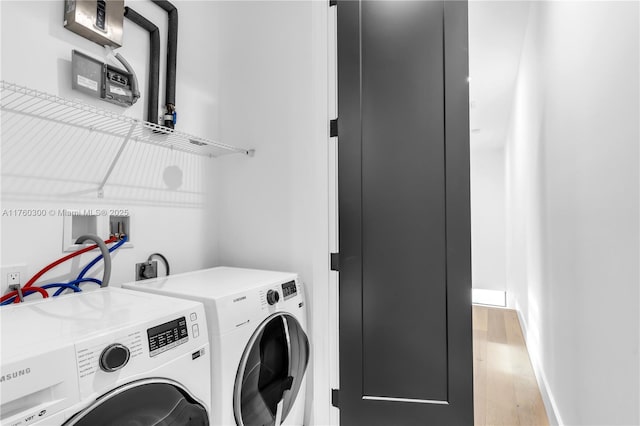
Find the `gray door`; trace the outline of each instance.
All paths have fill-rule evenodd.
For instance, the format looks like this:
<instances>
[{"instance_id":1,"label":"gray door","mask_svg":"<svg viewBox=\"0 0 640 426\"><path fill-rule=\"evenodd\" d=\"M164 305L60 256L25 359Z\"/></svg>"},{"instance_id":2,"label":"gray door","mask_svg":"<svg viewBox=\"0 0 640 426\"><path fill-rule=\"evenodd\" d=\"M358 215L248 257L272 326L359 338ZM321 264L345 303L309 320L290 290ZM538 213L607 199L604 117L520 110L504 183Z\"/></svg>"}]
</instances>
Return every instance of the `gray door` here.
<instances>
[{"instance_id":1,"label":"gray door","mask_svg":"<svg viewBox=\"0 0 640 426\"><path fill-rule=\"evenodd\" d=\"M338 106L340 266L340 416L342 425L473 425L469 183L467 5L464 1L338 0Z\"/></svg>"}]
</instances>

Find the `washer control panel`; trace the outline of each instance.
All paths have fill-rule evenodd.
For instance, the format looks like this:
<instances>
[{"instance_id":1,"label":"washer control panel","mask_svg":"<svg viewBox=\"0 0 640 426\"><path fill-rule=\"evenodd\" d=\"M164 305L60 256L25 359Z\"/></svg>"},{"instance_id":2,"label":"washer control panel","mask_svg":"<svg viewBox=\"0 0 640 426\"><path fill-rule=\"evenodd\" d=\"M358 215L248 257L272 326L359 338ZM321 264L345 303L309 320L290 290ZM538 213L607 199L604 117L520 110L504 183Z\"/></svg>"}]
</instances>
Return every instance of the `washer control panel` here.
<instances>
[{"instance_id":1,"label":"washer control panel","mask_svg":"<svg viewBox=\"0 0 640 426\"><path fill-rule=\"evenodd\" d=\"M165 323L148 329L147 332L149 348L149 352L151 357L155 356L188 341L188 330L185 317L184 316Z\"/></svg>"},{"instance_id":2,"label":"washer control panel","mask_svg":"<svg viewBox=\"0 0 640 426\"><path fill-rule=\"evenodd\" d=\"M287 300L297 295L297 289L295 281L290 281L282 284L282 291L284 298L284 300Z\"/></svg>"}]
</instances>

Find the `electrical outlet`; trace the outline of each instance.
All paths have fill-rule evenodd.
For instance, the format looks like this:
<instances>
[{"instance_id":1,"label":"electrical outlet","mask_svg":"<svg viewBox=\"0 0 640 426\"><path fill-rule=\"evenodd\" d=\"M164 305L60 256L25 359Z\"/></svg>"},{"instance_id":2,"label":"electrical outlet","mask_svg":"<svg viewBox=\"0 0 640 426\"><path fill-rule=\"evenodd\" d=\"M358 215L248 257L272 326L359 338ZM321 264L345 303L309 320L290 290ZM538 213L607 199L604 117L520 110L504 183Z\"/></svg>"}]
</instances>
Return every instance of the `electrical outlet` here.
<instances>
[{"instance_id":1,"label":"electrical outlet","mask_svg":"<svg viewBox=\"0 0 640 426\"><path fill-rule=\"evenodd\" d=\"M27 264L17 264L13 265L4 266L0 267L0 275L1 283L0 288L1 294L5 294L8 290L9 285L25 285L28 278L27 269Z\"/></svg>"},{"instance_id":2,"label":"electrical outlet","mask_svg":"<svg viewBox=\"0 0 640 426\"><path fill-rule=\"evenodd\" d=\"M10 285L19 285L21 284L20 279L20 273L18 272L11 272L7 274L7 284Z\"/></svg>"},{"instance_id":3,"label":"electrical outlet","mask_svg":"<svg viewBox=\"0 0 640 426\"><path fill-rule=\"evenodd\" d=\"M157 277L157 261L146 261L148 262L136 263L136 281L148 279Z\"/></svg>"}]
</instances>

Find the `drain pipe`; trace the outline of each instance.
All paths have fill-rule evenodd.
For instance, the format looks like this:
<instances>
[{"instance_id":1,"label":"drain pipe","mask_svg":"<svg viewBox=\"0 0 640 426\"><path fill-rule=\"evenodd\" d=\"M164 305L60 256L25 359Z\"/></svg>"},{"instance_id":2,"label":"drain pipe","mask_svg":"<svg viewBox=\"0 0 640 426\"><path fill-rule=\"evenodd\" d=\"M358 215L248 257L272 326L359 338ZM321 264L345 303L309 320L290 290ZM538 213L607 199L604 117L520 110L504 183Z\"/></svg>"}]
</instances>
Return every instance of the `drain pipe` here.
<instances>
[{"instance_id":1,"label":"drain pipe","mask_svg":"<svg viewBox=\"0 0 640 426\"><path fill-rule=\"evenodd\" d=\"M157 26L134 10L129 7L125 7L124 16L131 21L149 32L150 36L150 48L149 71L147 99L147 121L157 125L159 82L159 71L160 65L159 61L160 49L160 41L159 30Z\"/></svg>"},{"instance_id":2,"label":"drain pipe","mask_svg":"<svg viewBox=\"0 0 640 426\"><path fill-rule=\"evenodd\" d=\"M95 235L91 234L86 234L77 238L75 242L77 244L81 244L88 240L89 240L97 244L100 250L103 257L104 267L103 271L103 275L101 287L107 287L109 283L110 279L111 271L112 267L111 256L109 250L103 240L99 237Z\"/></svg>"},{"instance_id":3,"label":"drain pipe","mask_svg":"<svg viewBox=\"0 0 640 426\"><path fill-rule=\"evenodd\" d=\"M178 11L176 7L168 1L164 0L152 0L152 2L165 10L168 14L168 33L167 58L165 106L166 110L164 118L164 126L174 129L176 117L175 97L176 75L177 53L178 17Z\"/></svg>"}]
</instances>

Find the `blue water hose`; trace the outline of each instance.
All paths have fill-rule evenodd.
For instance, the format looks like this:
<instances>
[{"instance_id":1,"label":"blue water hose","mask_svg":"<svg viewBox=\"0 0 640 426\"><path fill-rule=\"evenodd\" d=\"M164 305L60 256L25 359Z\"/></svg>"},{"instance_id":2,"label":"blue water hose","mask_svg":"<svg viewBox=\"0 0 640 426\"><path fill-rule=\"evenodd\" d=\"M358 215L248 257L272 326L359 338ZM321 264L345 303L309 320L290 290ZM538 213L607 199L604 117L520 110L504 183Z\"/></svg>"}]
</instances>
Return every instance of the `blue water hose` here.
<instances>
[{"instance_id":1,"label":"blue water hose","mask_svg":"<svg viewBox=\"0 0 640 426\"><path fill-rule=\"evenodd\" d=\"M95 278L83 278L81 279L77 279L67 283L76 287L81 291L81 290L78 285L78 284L86 282L91 282L97 284L101 286L102 285L102 281ZM70 287L65 287L58 285L60 287L53 295L53 297L56 297L63 293L67 288L72 288ZM42 286L40 287L44 288L48 287ZM74 288L74 292L78 292L75 290Z\"/></svg>"},{"instance_id":2,"label":"blue water hose","mask_svg":"<svg viewBox=\"0 0 640 426\"><path fill-rule=\"evenodd\" d=\"M83 278L85 279L75 280L68 283L52 283L43 285L37 287L44 289L54 288L59 287L59 288L53 296L57 296L67 289L71 289L75 292L80 292L82 291L78 285L79 284L85 282L92 282L100 285L101 281L97 279L93 278ZM10 305L8 304L14 303L16 296L1 303L0 302L0 306ZM23 291L24 291L23 295L26 296L37 291L30 288L24 288Z\"/></svg>"}]
</instances>

